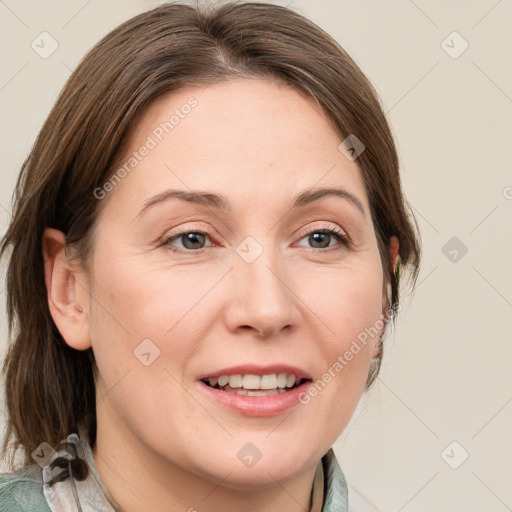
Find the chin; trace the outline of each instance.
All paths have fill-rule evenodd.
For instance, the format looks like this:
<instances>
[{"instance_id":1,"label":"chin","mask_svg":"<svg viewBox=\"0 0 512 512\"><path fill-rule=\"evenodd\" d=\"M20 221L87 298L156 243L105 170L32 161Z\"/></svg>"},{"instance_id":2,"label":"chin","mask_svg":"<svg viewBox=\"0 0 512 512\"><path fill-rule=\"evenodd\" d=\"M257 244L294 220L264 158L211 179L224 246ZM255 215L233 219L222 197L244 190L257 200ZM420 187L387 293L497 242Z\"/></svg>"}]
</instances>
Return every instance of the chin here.
<instances>
[{"instance_id":1,"label":"chin","mask_svg":"<svg viewBox=\"0 0 512 512\"><path fill-rule=\"evenodd\" d=\"M277 468L272 464L264 464L260 461L257 465L251 468L246 468L239 464L227 464L225 472L220 472L217 474L210 475L211 480L217 483L222 482L222 486L228 488L245 492L259 490L264 491L276 486L276 481L282 484L295 476L300 472L292 472L290 468Z\"/></svg>"},{"instance_id":2,"label":"chin","mask_svg":"<svg viewBox=\"0 0 512 512\"><path fill-rule=\"evenodd\" d=\"M276 486L276 480L283 483L304 471L312 464L316 464L323 454L318 455L305 453L300 447L287 447L283 451L283 442L274 449L266 448L258 450L255 444L235 442L237 448L233 450L223 450L219 453L210 453L196 461L196 471L205 477L217 483L221 481L223 486L242 491L270 488ZM207 461L208 465L203 464Z\"/></svg>"}]
</instances>

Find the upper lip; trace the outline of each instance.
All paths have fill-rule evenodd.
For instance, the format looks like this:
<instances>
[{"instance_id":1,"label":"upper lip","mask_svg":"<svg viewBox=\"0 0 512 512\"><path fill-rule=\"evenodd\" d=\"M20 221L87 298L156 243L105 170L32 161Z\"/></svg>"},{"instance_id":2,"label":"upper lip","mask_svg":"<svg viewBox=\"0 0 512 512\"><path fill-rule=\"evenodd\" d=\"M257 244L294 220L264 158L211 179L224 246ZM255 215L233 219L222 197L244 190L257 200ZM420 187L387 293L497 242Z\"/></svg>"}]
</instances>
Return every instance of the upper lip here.
<instances>
[{"instance_id":1,"label":"upper lip","mask_svg":"<svg viewBox=\"0 0 512 512\"><path fill-rule=\"evenodd\" d=\"M311 379L310 374L306 371L297 367L287 364L275 364L266 366L262 366L254 364L250 364L246 365L239 365L212 371L204 374L198 377L198 380L203 380L209 378L219 377L223 375L259 375L259 376L283 373L295 375L297 379Z\"/></svg>"}]
</instances>

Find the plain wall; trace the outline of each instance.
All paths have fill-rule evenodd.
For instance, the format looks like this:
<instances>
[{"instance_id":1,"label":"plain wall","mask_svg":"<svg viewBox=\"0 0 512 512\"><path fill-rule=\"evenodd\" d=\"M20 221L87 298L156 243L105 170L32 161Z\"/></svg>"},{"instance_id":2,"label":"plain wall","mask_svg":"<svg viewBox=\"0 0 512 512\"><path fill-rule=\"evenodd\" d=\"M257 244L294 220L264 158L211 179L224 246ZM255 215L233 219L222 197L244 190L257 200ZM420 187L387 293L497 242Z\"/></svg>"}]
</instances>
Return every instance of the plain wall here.
<instances>
[{"instance_id":1,"label":"plain wall","mask_svg":"<svg viewBox=\"0 0 512 512\"><path fill-rule=\"evenodd\" d=\"M407 300L394 333L388 339L382 372L374 388L363 398L351 422L334 447L347 480L383 512L401 511L408 512L498 512L512 509L512 443L509 430L512 423L512 241L512 64L512 2L499 1L377 1L295 0L289 6L312 19L337 39L365 72L378 91L396 137L401 160L404 189L416 215L423 239L422 269L412 301ZM108 32L127 18L162 3L153 0L67 1L6 0L0 3L0 93L1 119L0 226L3 233L9 221L11 195L19 169L62 86L86 51ZM56 51L44 60L30 45L45 30L59 43ZM1 350L6 349L5 294L2 290Z\"/></svg>"}]
</instances>

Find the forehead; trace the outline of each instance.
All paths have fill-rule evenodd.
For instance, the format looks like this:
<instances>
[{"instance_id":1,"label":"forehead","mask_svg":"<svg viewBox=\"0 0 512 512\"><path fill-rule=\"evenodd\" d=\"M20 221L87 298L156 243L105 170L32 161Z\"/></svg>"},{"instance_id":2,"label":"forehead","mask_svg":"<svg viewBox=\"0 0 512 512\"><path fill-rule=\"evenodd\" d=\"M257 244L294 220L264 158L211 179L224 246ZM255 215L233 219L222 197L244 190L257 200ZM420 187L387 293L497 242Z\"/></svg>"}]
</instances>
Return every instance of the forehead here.
<instances>
[{"instance_id":1,"label":"forehead","mask_svg":"<svg viewBox=\"0 0 512 512\"><path fill-rule=\"evenodd\" d=\"M129 148L118 167L124 165L131 170L115 192L131 195L133 208L141 208L144 200L169 188L213 190L231 198L242 206L250 199L268 202L272 197L276 202L298 190L316 187L341 186L357 195L367 210L368 206L360 170L356 163L347 159L338 148L342 140L313 99L292 87L264 79L237 79L204 87L188 87L161 97L152 103L140 118L134 128Z\"/></svg>"}]
</instances>

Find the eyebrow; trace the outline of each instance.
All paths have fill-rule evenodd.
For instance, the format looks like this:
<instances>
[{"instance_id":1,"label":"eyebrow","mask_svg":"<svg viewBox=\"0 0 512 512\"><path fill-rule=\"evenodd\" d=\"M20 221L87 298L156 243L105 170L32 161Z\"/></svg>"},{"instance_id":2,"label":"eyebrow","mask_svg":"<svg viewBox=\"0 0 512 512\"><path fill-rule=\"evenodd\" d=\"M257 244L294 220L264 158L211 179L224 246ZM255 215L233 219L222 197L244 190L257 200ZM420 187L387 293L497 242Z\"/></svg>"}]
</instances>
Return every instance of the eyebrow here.
<instances>
[{"instance_id":1,"label":"eyebrow","mask_svg":"<svg viewBox=\"0 0 512 512\"><path fill-rule=\"evenodd\" d=\"M175 198L219 210L230 211L232 210L229 200L223 195L210 192L196 191L172 190L168 190L147 200L138 214L136 218L140 216L153 206L169 199ZM301 192L295 197L292 208L304 207L314 202L326 197L331 196L339 197L348 201L359 210L364 217L366 217L364 208L360 200L354 195L343 188L322 188L318 189L311 189Z\"/></svg>"}]
</instances>

